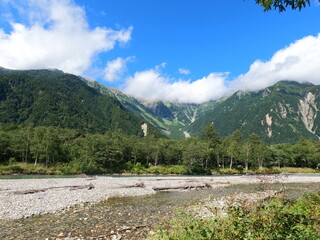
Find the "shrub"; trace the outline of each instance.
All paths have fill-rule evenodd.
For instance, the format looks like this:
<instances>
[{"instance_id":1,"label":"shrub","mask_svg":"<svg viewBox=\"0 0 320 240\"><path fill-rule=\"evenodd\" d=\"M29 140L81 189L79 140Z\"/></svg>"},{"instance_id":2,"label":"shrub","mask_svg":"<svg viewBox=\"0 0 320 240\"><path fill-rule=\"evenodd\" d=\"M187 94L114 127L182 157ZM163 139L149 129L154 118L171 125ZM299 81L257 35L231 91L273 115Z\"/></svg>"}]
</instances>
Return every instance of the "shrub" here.
<instances>
[{"instance_id":1,"label":"shrub","mask_svg":"<svg viewBox=\"0 0 320 240\"><path fill-rule=\"evenodd\" d=\"M132 172L138 174L146 173L147 171L145 167L143 166L142 165L142 164L138 162L138 163L135 164L131 171Z\"/></svg>"},{"instance_id":2,"label":"shrub","mask_svg":"<svg viewBox=\"0 0 320 240\"><path fill-rule=\"evenodd\" d=\"M254 207L249 209L243 206L237 206L233 205L228 207L226 211L226 215L217 215L217 209L210 210L214 213L214 217L206 218L197 217L193 214L189 213L182 213L173 221L169 225L170 229L160 229L155 237L151 239L172 240L203 239L267 239L304 239L313 240L320 239L320 192L314 194L306 194L305 199L293 200L288 200L277 198L265 201Z\"/></svg>"},{"instance_id":3,"label":"shrub","mask_svg":"<svg viewBox=\"0 0 320 240\"><path fill-rule=\"evenodd\" d=\"M183 165L170 165L172 166L168 166L168 173L173 174L177 174L184 175L188 174L189 170L187 169L189 168Z\"/></svg>"}]
</instances>

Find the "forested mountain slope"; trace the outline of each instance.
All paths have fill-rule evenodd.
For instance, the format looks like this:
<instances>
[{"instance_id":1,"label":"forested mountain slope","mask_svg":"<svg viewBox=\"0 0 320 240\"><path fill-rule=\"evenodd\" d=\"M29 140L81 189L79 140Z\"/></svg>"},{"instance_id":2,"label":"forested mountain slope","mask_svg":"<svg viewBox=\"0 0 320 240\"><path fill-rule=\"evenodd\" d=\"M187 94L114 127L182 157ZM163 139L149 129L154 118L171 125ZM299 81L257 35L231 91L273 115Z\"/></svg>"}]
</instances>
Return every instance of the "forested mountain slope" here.
<instances>
[{"instance_id":1,"label":"forested mountain slope","mask_svg":"<svg viewBox=\"0 0 320 240\"><path fill-rule=\"evenodd\" d=\"M320 86L316 86L309 83L302 84L291 81L281 81L272 86L256 92L249 92L239 91L235 93L227 99L216 104L213 110L209 111L189 126L188 131L193 135L198 135L205 126L213 122L221 136L227 136L237 129L241 131L246 138L252 133L260 135L263 140L270 143L295 142L301 137L319 139L320 133L320 118L319 114L320 104Z\"/></svg>"},{"instance_id":2,"label":"forested mountain slope","mask_svg":"<svg viewBox=\"0 0 320 240\"><path fill-rule=\"evenodd\" d=\"M168 103L160 101L148 101L138 100L124 94L120 91L112 88L108 88L97 82L90 84L95 88L107 95L116 97L127 110L141 117L166 133L170 138L179 139L189 136L200 136L203 129L209 124L213 123L215 127L221 136L227 136L231 134L236 130L240 130L245 138L254 133L258 134L265 142L272 143L297 142L299 138L304 137L314 139L319 139L320 134L319 121L320 97L319 93L320 87L307 83L302 84L291 81L281 81L274 85L259 91L239 91L228 97L202 104L172 103Z\"/></svg>"},{"instance_id":3,"label":"forested mountain slope","mask_svg":"<svg viewBox=\"0 0 320 240\"><path fill-rule=\"evenodd\" d=\"M149 130L156 131L155 127L163 132L170 138L179 139L189 136L200 136L203 128L212 122L221 136L228 136L238 129L246 139L252 132L260 135L261 139L269 143L295 142L302 137L314 139L319 139L320 133L320 118L319 114L320 104L320 87L307 83L302 84L290 81L281 81L274 85L259 91L253 92L239 91L230 96L217 101L199 104L170 103L159 101L142 101L131 97L114 88L108 88L98 82L87 81L82 78L56 70L38 70L16 71L4 69L0 69L0 118L2 123L15 123L20 124L27 123L37 126L41 125L75 129L83 132L100 133L119 128L128 134L143 135L140 126L144 121L149 123Z\"/></svg>"},{"instance_id":4,"label":"forested mountain slope","mask_svg":"<svg viewBox=\"0 0 320 240\"><path fill-rule=\"evenodd\" d=\"M195 121L195 117L199 115L199 105L197 104L172 103L160 101L153 101L139 100L132 97L128 96L120 91L112 87L108 88L102 84L95 81L87 81L88 85L96 89L103 94L117 98L126 109L136 115L141 117L152 124L157 128L162 131L169 137L173 139L180 139L185 138L185 128Z\"/></svg>"},{"instance_id":5,"label":"forested mountain slope","mask_svg":"<svg viewBox=\"0 0 320 240\"><path fill-rule=\"evenodd\" d=\"M128 134L143 135L140 126L144 120L134 115L126 110L117 99L102 94L95 89L87 85L83 79L75 75L67 74L57 70L28 70L24 71L10 70L0 68L0 118L2 123L30 124L34 126L54 126L64 128L76 129L82 132L97 133L102 133L119 128Z\"/></svg>"}]
</instances>

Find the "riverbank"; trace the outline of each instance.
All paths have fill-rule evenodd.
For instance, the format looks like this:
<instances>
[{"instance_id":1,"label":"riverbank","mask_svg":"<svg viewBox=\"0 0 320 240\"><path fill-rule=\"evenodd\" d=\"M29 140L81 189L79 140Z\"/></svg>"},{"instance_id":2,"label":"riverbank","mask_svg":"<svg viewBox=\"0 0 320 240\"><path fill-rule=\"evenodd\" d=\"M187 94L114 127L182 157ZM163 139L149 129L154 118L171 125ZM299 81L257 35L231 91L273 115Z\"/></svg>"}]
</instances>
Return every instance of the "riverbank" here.
<instances>
[{"instance_id":1,"label":"riverbank","mask_svg":"<svg viewBox=\"0 0 320 240\"><path fill-rule=\"evenodd\" d=\"M275 174L308 173L313 174L320 173L319 170L311 168L288 167L256 168L247 170L240 167L234 168L208 168L188 167L184 165L161 165L145 167L139 163L134 165L130 164L125 168L117 172L100 171L96 172L92 172L89 174L118 175L135 175L139 174L144 175L211 175L252 175ZM0 165L0 178L4 175L10 176L11 175L50 175L54 176L84 174L80 169L77 170L67 165L61 165L46 167L40 163L36 165L28 163L15 163L8 165Z\"/></svg>"},{"instance_id":2,"label":"riverbank","mask_svg":"<svg viewBox=\"0 0 320 240\"><path fill-rule=\"evenodd\" d=\"M50 213L63 210L71 206L87 202L94 203L116 196L137 196L153 194L159 191L173 191L194 189L215 188L236 184L265 183L309 183L313 182L320 185L320 176L288 175L267 175L262 176L231 176L189 177L132 177L128 178L100 177L66 178L42 179L30 179L0 180L0 219L17 219L35 215Z\"/></svg>"}]
</instances>

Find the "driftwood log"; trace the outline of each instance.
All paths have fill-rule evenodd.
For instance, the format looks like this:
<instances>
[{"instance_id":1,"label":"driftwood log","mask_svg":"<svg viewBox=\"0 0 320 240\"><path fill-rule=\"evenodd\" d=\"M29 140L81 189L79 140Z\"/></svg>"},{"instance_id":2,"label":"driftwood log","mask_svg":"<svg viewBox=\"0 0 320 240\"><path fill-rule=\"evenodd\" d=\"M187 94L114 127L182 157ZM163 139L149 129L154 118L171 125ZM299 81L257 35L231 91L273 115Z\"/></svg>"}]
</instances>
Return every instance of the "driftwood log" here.
<instances>
[{"instance_id":1,"label":"driftwood log","mask_svg":"<svg viewBox=\"0 0 320 240\"><path fill-rule=\"evenodd\" d=\"M48 190L56 189L60 189L69 188L69 190L87 189L90 190L94 188L94 185L91 183L87 185L77 185L67 186L55 187L51 187L40 189L33 189L29 190L17 191L11 192L14 194L32 194L40 192L44 192Z\"/></svg>"},{"instance_id":2,"label":"driftwood log","mask_svg":"<svg viewBox=\"0 0 320 240\"><path fill-rule=\"evenodd\" d=\"M206 183L203 185L189 185L185 186L171 187L157 187L153 188L153 190L158 191L163 191L178 190L182 190L199 189L205 189L212 188L212 186L210 184Z\"/></svg>"},{"instance_id":3,"label":"driftwood log","mask_svg":"<svg viewBox=\"0 0 320 240\"><path fill-rule=\"evenodd\" d=\"M124 186L123 188L134 188L138 187L141 188L145 188L145 185L142 181L141 183L137 183L133 185Z\"/></svg>"}]
</instances>

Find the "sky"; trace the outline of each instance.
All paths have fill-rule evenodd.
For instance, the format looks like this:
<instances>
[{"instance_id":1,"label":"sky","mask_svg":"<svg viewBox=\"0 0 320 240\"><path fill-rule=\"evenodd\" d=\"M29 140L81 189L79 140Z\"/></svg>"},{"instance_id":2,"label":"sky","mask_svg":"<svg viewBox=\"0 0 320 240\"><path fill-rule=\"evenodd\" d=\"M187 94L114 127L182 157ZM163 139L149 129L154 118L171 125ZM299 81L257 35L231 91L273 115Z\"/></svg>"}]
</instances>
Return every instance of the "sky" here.
<instances>
[{"instance_id":1,"label":"sky","mask_svg":"<svg viewBox=\"0 0 320 240\"><path fill-rule=\"evenodd\" d=\"M269 86L281 80L290 80L320 84L320 4L315 0L311 0L311 6L299 11L288 10L282 13L275 11L264 12L262 7L256 4L254 0L229 0L225 1L211 0L82 0L0 0L0 66L11 69L32 69L55 68L93 80L97 80L109 87L114 86L129 95L140 99L169 101L189 103L202 103L217 99L238 90L258 90Z\"/></svg>"}]
</instances>

